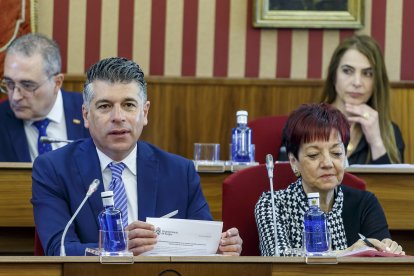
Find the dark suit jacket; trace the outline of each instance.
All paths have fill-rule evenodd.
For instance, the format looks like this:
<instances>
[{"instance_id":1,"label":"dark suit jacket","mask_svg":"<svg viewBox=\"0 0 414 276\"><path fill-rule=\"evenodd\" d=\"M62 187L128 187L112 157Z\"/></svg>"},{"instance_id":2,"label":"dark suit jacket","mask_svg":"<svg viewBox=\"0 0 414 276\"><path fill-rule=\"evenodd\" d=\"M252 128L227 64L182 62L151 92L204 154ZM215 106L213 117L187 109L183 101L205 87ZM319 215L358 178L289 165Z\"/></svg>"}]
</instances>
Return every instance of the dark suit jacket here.
<instances>
[{"instance_id":1,"label":"dark suit jacket","mask_svg":"<svg viewBox=\"0 0 414 276\"><path fill-rule=\"evenodd\" d=\"M23 120L17 119L11 109L8 100L0 105L0 162L31 162L28 144L25 133ZM83 101L81 93L73 92L66 92L62 90L62 94L68 138L70 140L74 140L89 137L89 131L84 126L82 114L82 105ZM74 119L78 120L79 123L74 123Z\"/></svg>"},{"instance_id":2,"label":"dark suit jacket","mask_svg":"<svg viewBox=\"0 0 414 276\"><path fill-rule=\"evenodd\" d=\"M355 164L391 164L391 161L387 153L386 153L377 159L372 161L372 157L369 161L368 158L368 154L370 151L370 147L364 136L362 136L358 144L353 153L349 156L348 161L350 165ZM405 144L400 130L397 124L392 123L397 147L400 153L401 163L404 163L404 156Z\"/></svg>"},{"instance_id":3,"label":"dark suit jacket","mask_svg":"<svg viewBox=\"0 0 414 276\"><path fill-rule=\"evenodd\" d=\"M66 255L83 255L86 247L97 247L99 227L97 216L103 208L100 193L104 190L99 159L92 138L76 141L66 146L39 156L33 165L32 205L33 203L35 224L46 255L59 255L59 250L62 233L66 225L84 198L91 182L96 178L102 182L98 189L88 200L69 229L65 241ZM177 218L208 220L212 219L208 205L201 190L200 179L191 161L179 156L168 153L142 141L138 141L137 152L138 214L141 221L145 221L147 217L159 217L178 209Z\"/></svg>"}]
</instances>

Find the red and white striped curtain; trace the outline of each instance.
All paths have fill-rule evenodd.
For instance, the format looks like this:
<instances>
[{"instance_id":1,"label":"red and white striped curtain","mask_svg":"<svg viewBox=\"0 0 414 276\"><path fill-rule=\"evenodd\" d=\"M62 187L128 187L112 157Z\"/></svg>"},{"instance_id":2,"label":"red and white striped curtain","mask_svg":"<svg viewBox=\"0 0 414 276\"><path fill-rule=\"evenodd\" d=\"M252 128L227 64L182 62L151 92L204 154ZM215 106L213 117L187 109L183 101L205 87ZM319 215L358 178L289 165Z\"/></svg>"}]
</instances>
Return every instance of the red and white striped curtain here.
<instances>
[{"instance_id":1,"label":"red and white striped curtain","mask_svg":"<svg viewBox=\"0 0 414 276\"><path fill-rule=\"evenodd\" d=\"M62 0L39 0L39 32L55 39L61 47L63 63L63 72L71 74L82 74L94 63L100 59L110 56L122 56L133 59L140 64L147 75L181 77L185 76L198 77L315 79L323 79L332 52L341 39L355 32L371 35L379 42L384 53L389 75L392 81L414 80L414 0L360 0L365 4L364 27L358 30L336 29L261 29L252 27L253 0Z\"/></svg>"}]
</instances>

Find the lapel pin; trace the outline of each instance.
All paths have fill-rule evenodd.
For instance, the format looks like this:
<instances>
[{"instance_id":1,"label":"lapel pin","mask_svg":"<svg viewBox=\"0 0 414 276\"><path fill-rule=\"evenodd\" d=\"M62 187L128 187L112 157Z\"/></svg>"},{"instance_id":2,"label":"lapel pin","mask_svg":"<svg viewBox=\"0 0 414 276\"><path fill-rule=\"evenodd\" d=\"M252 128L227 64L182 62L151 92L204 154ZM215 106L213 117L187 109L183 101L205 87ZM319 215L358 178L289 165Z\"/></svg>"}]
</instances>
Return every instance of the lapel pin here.
<instances>
[{"instance_id":1,"label":"lapel pin","mask_svg":"<svg viewBox=\"0 0 414 276\"><path fill-rule=\"evenodd\" d=\"M73 122L75 124L80 124L80 120L78 119L73 119L72 123Z\"/></svg>"}]
</instances>

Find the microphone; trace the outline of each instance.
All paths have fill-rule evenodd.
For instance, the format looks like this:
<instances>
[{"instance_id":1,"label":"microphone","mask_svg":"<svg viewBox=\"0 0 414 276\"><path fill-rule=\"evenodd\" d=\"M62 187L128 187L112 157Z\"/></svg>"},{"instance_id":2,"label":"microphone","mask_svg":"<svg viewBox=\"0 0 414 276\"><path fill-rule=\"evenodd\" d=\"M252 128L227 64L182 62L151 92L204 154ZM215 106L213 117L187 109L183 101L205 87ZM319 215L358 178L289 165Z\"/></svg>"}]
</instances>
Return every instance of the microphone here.
<instances>
[{"instance_id":1,"label":"microphone","mask_svg":"<svg viewBox=\"0 0 414 276\"><path fill-rule=\"evenodd\" d=\"M60 142L66 143L70 143L74 141L72 140L59 139L55 138L46 136L41 136L40 139L41 142L44 143L62 143Z\"/></svg>"},{"instance_id":2,"label":"microphone","mask_svg":"<svg viewBox=\"0 0 414 276\"><path fill-rule=\"evenodd\" d=\"M267 154L266 157L266 167L267 169L270 186L271 197L272 213L273 220L274 226L274 232L275 252L275 256L280 256L278 245L277 228L277 224L275 210L275 202L273 184L273 174L274 166L273 157L271 154Z\"/></svg>"},{"instance_id":3,"label":"microphone","mask_svg":"<svg viewBox=\"0 0 414 276\"><path fill-rule=\"evenodd\" d=\"M96 191L100 183L100 180L98 179L94 179L90 185L85 197L67 224L64 230L61 238L60 255L61 256L66 256L64 244L64 240L69 227L72 223L75 218L89 197Z\"/></svg>"},{"instance_id":4,"label":"microphone","mask_svg":"<svg viewBox=\"0 0 414 276\"><path fill-rule=\"evenodd\" d=\"M273 171L274 167L273 156L271 154L267 154L266 157L266 166L268 174L268 177L272 179L273 179Z\"/></svg>"}]
</instances>

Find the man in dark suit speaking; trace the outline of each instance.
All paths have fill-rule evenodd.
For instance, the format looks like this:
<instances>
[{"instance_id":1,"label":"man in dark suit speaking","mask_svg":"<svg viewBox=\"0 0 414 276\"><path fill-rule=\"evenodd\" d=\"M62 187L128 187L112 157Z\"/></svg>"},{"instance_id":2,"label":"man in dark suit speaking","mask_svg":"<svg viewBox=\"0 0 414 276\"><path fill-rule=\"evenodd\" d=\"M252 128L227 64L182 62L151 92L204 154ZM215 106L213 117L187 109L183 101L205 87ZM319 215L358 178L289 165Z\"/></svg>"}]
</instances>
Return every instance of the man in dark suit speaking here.
<instances>
[{"instance_id":1,"label":"man in dark suit speaking","mask_svg":"<svg viewBox=\"0 0 414 276\"><path fill-rule=\"evenodd\" d=\"M97 247L99 226L98 215L103 208L100 192L113 190L115 205L127 220L122 223L129 232L129 248L136 256L152 249L158 240L153 225L145 223L146 217L160 217L178 209L178 214L173 218L208 220L212 219L208 206L201 189L200 180L192 161L164 151L139 139L144 126L148 124L148 115L150 103L147 99L146 84L142 70L135 62L122 58L107 58L89 68L83 94L84 102L82 109L85 126L90 130L91 138L76 141L66 146L38 157L33 165L32 205L33 203L35 224L46 255L59 255L62 233L67 223L83 199L91 182L97 178L103 183L89 199L69 229L64 243L66 255L83 255L87 247ZM240 254L242 241L236 228L231 228L222 234L218 253L236 255Z\"/></svg>"},{"instance_id":2,"label":"man in dark suit speaking","mask_svg":"<svg viewBox=\"0 0 414 276\"><path fill-rule=\"evenodd\" d=\"M55 42L40 34L28 34L13 41L7 48L4 66L4 74L1 84L0 91L8 94L8 100L0 105L0 162L31 162L40 154L65 145L65 143L44 144L39 138L43 136L49 136L61 140L73 140L90 136L88 132L84 127L81 111L82 97L80 93L65 92L61 88L64 78L61 72L61 58L58 46Z\"/></svg>"}]
</instances>

